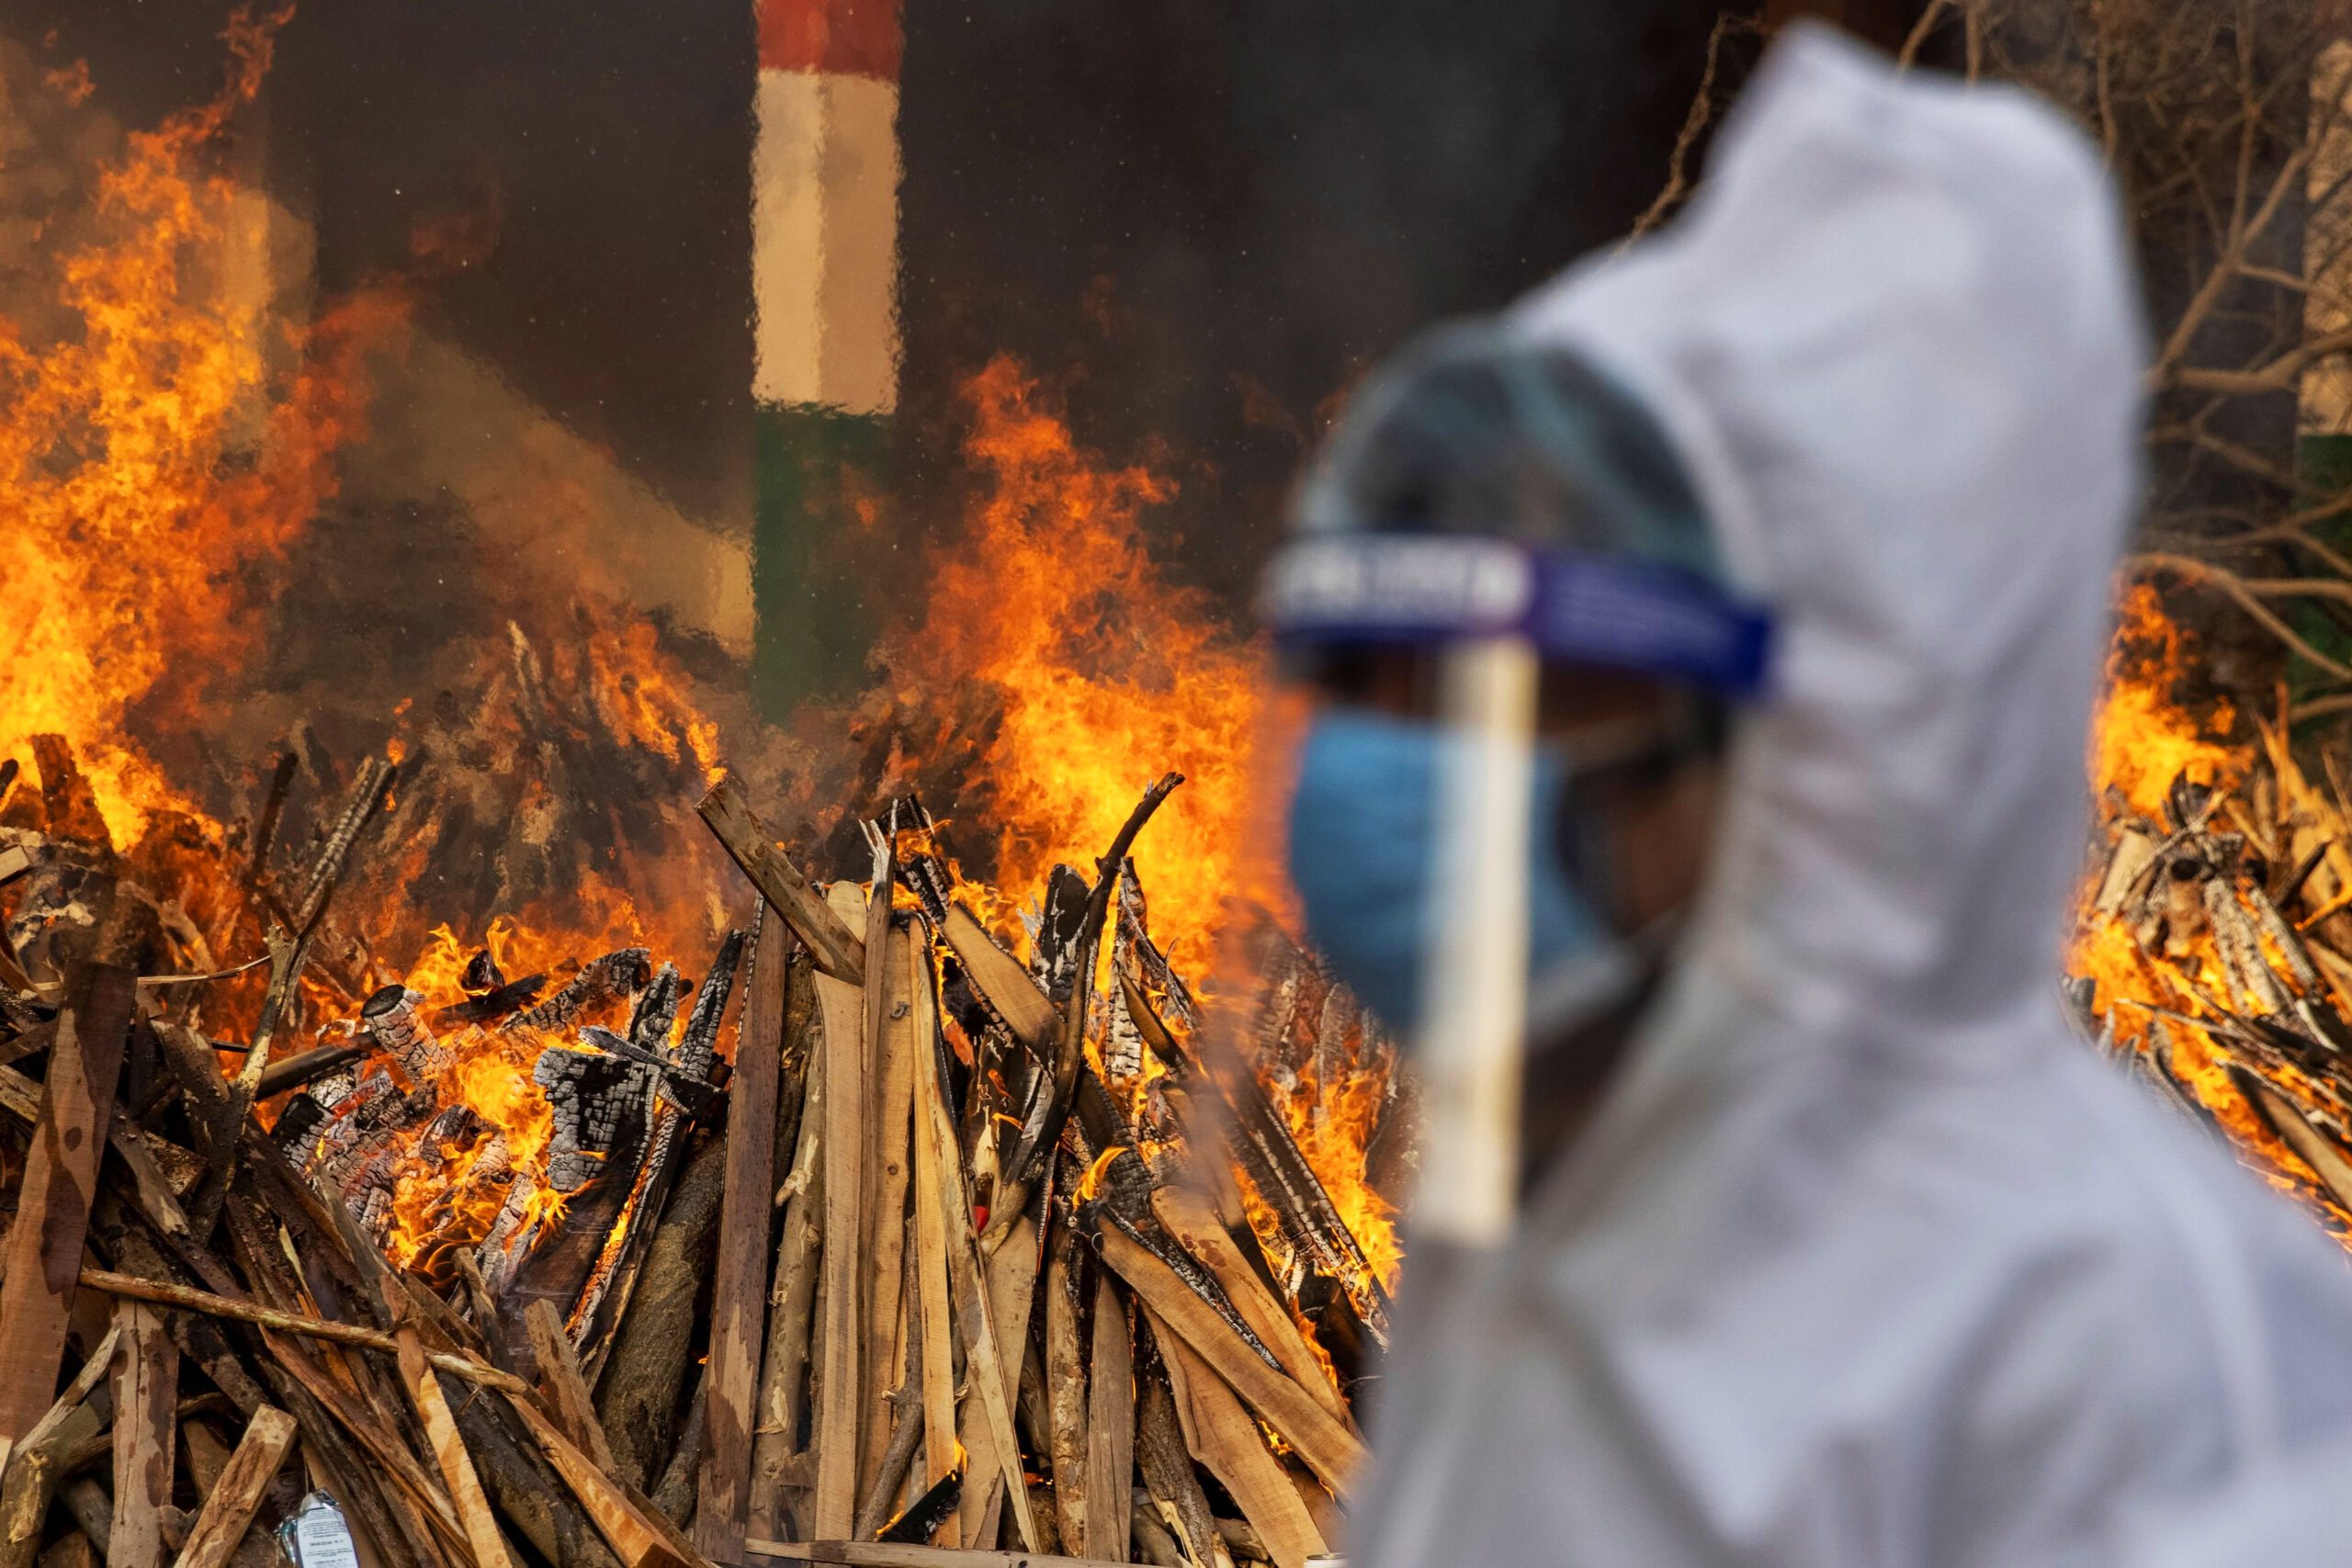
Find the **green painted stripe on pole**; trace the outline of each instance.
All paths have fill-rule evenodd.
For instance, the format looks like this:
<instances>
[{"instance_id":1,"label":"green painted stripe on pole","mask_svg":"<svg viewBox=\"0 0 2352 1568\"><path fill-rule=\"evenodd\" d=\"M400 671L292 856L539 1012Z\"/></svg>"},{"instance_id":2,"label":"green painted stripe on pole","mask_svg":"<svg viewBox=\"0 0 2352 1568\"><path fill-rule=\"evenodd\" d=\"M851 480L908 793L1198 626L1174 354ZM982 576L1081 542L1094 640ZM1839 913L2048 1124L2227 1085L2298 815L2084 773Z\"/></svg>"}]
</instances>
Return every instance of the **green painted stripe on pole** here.
<instances>
[{"instance_id":1,"label":"green painted stripe on pole","mask_svg":"<svg viewBox=\"0 0 2352 1568\"><path fill-rule=\"evenodd\" d=\"M889 418L816 406L762 404L756 408L756 492L752 571L756 626L753 686L763 712L780 717L804 700L842 695L862 686L876 625L856 546L863 533L857 502L880 494L889 456Z\"/></svg>"}]
</instances>

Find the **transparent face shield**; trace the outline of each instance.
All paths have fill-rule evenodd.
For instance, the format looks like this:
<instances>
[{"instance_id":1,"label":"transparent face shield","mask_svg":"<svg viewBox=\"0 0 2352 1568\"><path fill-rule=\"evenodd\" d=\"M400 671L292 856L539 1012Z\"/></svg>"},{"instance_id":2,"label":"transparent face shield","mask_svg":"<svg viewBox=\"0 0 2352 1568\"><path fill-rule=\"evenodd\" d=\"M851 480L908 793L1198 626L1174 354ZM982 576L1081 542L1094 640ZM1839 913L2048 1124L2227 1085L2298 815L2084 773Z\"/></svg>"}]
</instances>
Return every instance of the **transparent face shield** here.
<instances>
[{"instance_id":1,"label":"transparent face shield","mask_svg":"<svg viewBox=\"0 0 2352 1568\"><path fill-rule=\"evenodd\" d=\"M1612 908L1593 908L1561 868L1577 858L1572 828L1578 783L1674 742L1661 714L1578 730L1565 747L1542 720L1544 669L1573 665L1744 697L1761 684L1770 626L1766 616L1694 574L1667 566L1478 537L1351 533L1308 539L1283 553L1269 578L1264 615L1293 662L1404 656L1425 688L1404 703L1393 693L1346 693L1310 721L1293 820L1292 858L1309 931L1337 969L1390 1017L1414 1057L1426 1140L1412 1210L1418 1234L1462 1246L1492 1247L1509 1235L1520 1178L1521 1070L1526 1042L1623 989L1634 963ZM1380 874L1393 836L1417 850L1419 864ZM1387 713L1360 713L1350 698L1385 702Z\"/></svg>"}]
</instances>

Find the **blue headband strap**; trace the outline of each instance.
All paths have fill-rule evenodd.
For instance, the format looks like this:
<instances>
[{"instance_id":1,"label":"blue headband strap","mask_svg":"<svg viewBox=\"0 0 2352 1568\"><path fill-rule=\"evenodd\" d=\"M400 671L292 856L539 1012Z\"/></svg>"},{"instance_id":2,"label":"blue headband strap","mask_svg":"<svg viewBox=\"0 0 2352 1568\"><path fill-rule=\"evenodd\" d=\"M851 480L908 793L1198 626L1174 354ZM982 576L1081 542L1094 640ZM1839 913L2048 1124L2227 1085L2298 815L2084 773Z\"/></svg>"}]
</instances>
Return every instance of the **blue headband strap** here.
<instances>
[{"instance_id":1,"label":"blue headband strap","mask_svg":"<svg viewBox=\"0 0 2352 1568\"><path fill-rule=\"evenodd\" d=\"M1693 682L1737 696L1753 696L1765 682L1772 625L1768 612L1727 595L1709 581L1676 568L1623 557L1532 549L1503 538L1353 533L1303 539L1284 548L1270 567L1262 611L1279 643L1291 647L1351 642L1430 645L1476 637L1521 634L1548 660L1606 666Z\"/></svg>"}]
</instances>

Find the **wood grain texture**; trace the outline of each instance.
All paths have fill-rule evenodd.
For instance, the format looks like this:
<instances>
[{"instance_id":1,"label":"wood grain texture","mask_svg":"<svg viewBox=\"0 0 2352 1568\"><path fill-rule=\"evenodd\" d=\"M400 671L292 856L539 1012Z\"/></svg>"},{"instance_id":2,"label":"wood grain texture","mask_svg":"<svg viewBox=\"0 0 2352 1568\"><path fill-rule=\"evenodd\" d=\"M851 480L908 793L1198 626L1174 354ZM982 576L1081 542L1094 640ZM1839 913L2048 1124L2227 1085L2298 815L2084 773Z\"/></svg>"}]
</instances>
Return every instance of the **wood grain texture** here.
<instances>
[{"instance_id":1,"label":"wood grain texture","mask_svg":"<svg viewBox=\"0 0 2352 1568\"><path fill-rule=\"evenodd\" d=\"M1287 1471L1268 1449L1258 1426L1228 1386L1180 1337L1155 1322L1155 1338L1166 1366L1188 1450L1227 1489L1279 1568L1305 1568L1307 1558L1326 1554L1329 1549Z\"/></svg>"},{"instance_id":2,"label":"wood grain texture","mask_svg":"<svg viewBox=\"0 0 2352 1568\"><path fill-rule=\"evenodd\" d=\"M170 1503L178 1425L175 1417L179 1357L159 1309L146 1303L119 1298L114 1310L121 1332L113 1379L113 1493L108 1560L126 1568L156 1568L166 1560L163 1511Z\"/></svg>"},{"instance_id":3,"label":"wood grain texture","mask_svg":"<svg viewBox=\"0 0 2352 1568\"><path fill-rule=\"evenodd\" d=\"M566 1435L608 1475L615 1473L615 1461L584 1381L574 1349L554 1303L542 1299L533 1301L526 1310L526 1326L539 1375L539 1384Z\"/></svg>"},{"instance_id":4,"label":"wood grain texture","mask_svg":"<svg viewBox=\"0 0 2352 1568\"><path fill-rule=\"evenodd\" d=\"M282 1463L298 1430L294 1418L277 1407L265 1405L254 1414L217 1486L205 1500L175 1562L175 1568L220 1568L229 1562L250 1525L261 1495Z\"/></svg>"},{"instance_id":5,"label":"wood grain texture","mask_svg":"<svg viewBox=\"0 0 2352 1568\"><path fill-rule=\"evenodd\" d=\"M953 1332L945 1216L942 1208L943 1182L936 1143L928 1136L915 1138L914 1210L916 1312L922 1330L915 1337L922 1355L924 1489L943 1479L957 1462ZM910 993L914 1005L914 1116L922 1118L925 1107L940 1102L944 1092L939 1075L936 1002L928 951L917 950ZM959 1517L952 1511L934 1534L934 1544L956 1548L962 1540Z\"/></svg>"},{"instance_id":6,"label":"wood grain texture","mask_svg":"<svg viewBox=\"0 0 2352 1568\"><path fill-rule=\"evenodd\" d=\"M858 988L829 974L819 975L816 987L822 1018L825 1094L822 1160L825 1201L817 1336L817 1422L812 1445L817 1457L813 1520L816 1535L828 1540L848 1536L855 1512L862 1376L859 1248L865 1086L862 996Z\"/></svg>"},{"instance_id":7,"label":"wood grain texture","mask_svg":"<svg viewBox=\"0 0 2352 1568\"><path fill-rule=\"evenodd\" d=\"M1221 1318L1156 1257L1115 1227L1106 1224L1100 1234L1101 1255L1148 1307L1228 1382L1246 1404L1280 1434L1320 1478L1341 1495L1348 1496L1366 1458L1363 1443L1324 1410L1302 1387L1259 1358Z\"/></svg>"},{"instance_id":8,"label":"wood grain texture","mask_svg":"<svg viewBox=\"0 0 2352 1568\"><path fill-rule=\"evenodd\" d=\"M1049 1053L1059 1036L1060 1015L1024 965L995 943L973 915L960 904L950 907L942 932L977 989L1023 1043L1041 1053Z\"/></svg>"},{"instance_id":9,"label":"wood grain texture","mask_svg":"<svg viewBox=\"0 0 2352 1568\"><path fill-rule=\"evenodd\" d=\"M1109 1561L1125 1562L1128 1557L1127 1508L1135 1476L1136 1391L1133 1374L1133 1341L1125 1301L1107 1270L1096 1270L1087 1405L1085 1485L1086 1489L1084 1553Z\"/></svg>"},{"instance_id":10,"label":"wood grain texture","mask_svg":"<svg viewBox=\"0 0 2352 1568\"><path fill-rule=\"evenodd\" d=\"M396 1332L399 1366L414 1409L471 1551L477 1568L512 1568L512 1563L469 1453L448 1406L436 1373L427 1361L423 1343L414 1326L404 1324Z\"/></svg>"},{"instance_id":11,"label":"wood grain texture","mask_svg":"<svg viewBox=\"0 0 2352 1568\"><path fill-rule=\"evenodd\" d=\"M902 1381L904 1254L908 1237L908 1190L911 1175L910 1124L917 1063L912 986L916 933L902 923L888 931L869 952L882 952L886 961L878 1005L869 1005L868 1022L878 1021L870 1082L875 1086L866 1127L866 1347L869 1359L864 1394L864 1436L859 1474L861 1495L870 1486L894 1424L888 1393Z\"/></svg>"},{"instance_id":12,"label":"wood grain texture","mask_svg":"<svg viewBox=\"0 0 2352 1568\"><path fill-rule=\"evenodd\" d=\"M712 1299L705 1419L705 1450L697 1483L693 1539L706 1555L725 1561L738 1557L748 1523L752 1439L751 1416L759 1388L759 1361L764 1328L778 1089L782 1070L786 981L791 939L782 919L763 917L752 951L729 1092L727 1159Z\"/></svg>"},{"instance_id":13,"label":"wood grain texture","mask_svg":"<svg viewBox=\"0 0 2352 1568\"><path fill-rule=\"evenodd\" d=\"M721 777L698 806L698 813L770 905L807 943L825 974L854 982L863 976L865 961L863 941L827 905L803 873L776 846L775 836L750 808L731 777Z\"/></svg>"},{"instance_id":14,"label":"wood grain texture","mask_svg":"<svg viewBox=\"0 0 2352 1568\"><path fill-rule=\"evenodd\" d=\"M0 1280L0 1364L8 1373L0 1382L0 1444L13 1444L26 1435L51 1404L65 1342L67 1325L134 1002L136 973L128 966L75 962L67 968L64 1009L60 1014L18 1196L17 1216L5 1241L6 1278Z\"/></svg>"}]
</instances>

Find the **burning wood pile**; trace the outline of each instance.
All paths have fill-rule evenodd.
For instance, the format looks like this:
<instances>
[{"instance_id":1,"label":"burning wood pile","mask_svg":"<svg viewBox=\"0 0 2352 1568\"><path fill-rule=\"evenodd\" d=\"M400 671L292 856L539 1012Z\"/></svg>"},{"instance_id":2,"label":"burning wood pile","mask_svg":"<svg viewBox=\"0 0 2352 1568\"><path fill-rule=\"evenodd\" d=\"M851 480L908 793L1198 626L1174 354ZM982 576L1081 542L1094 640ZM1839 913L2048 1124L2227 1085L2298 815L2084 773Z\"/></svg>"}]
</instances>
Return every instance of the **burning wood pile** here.
<instances>
[{"instance_id":1,"label":"burning wood pile","mask_svg":"<svg viewBox=\"0 0 2352 1568\"><path fill-rule=\"evenodd\" d=\"M1035 911L1024 964L972 913L997 901L958 879L936 824L910 796L865 824L869 880L813 886L725 778L700 814L762 897L694 980L642 946L550 973L508 976L490 951L445 951L396 985L334 925L334 897L380 837L396 771L381 760L361 766L297 852L272 842L294 770L280 769L251 844L114 851L69 750L40 742L38 781L0 775L0 1199L14 1201L0 1309L9 1384L0 1391L0 1564L80 1562L478 1563L914 1562L941 1546L1178 1564L1302 1563L1336 1547L1335 1508L1363 1458L1350 1397L1364 1352L1383 1340L1395 1241L1371 1183L1326 1189L1327 1136L1395 1176L1410 1136L1385 1043L1310 960L1267 933L1238 1010L1257 1038L1227 1046L1151 935L1132 845L1179 777L1152 785L1090 874L1058 866ZM184 899L227 859L240 910L211 924L258 935L252 963L220 964Z\"/></svg>"},{"instance_id":2,"label":"burning wood pile","mask_svg":"<svg viewBox=\"0 0 2352 1568\"><path fill-rule=\"evenodd\" d=\"M2089 872L2071 963L2070 1001L2100 1050L2138 1072L2165 1103L2195 1124L2225 1136L2250 1168L2312 1206L2339 1237L2352 1240L2352 796L2339 747L2291 745L2288 716L2248 721L2252 744L2239 742L2239 716L2226 699L2211 698L2195 714L2173 696L2194 665L2149 589L2129 592L2092 761L2103 790L2103 838Z\"/></svg>"}]
</instances>

